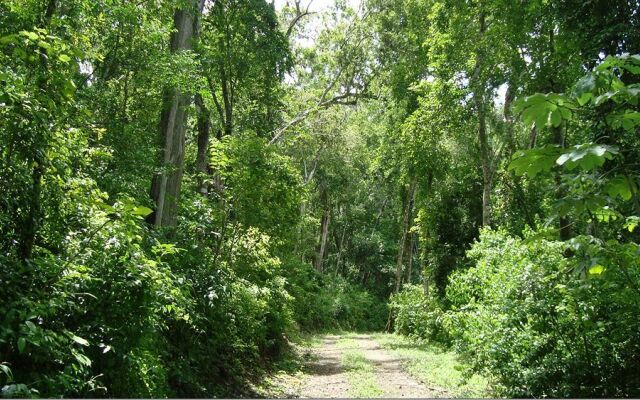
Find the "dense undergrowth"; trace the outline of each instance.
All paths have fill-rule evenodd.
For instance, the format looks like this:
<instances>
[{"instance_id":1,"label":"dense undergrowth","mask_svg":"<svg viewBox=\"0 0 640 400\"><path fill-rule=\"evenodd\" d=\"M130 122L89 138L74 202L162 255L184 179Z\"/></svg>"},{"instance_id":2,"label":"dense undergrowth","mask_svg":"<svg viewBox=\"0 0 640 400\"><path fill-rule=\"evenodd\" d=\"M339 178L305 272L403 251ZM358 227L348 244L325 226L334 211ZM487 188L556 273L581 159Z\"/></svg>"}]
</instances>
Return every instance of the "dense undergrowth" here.
<instances>
[{"instance_id":1,"label":"dense undergrowth","mask_svg":"<svg viewBox=\"0 0 640 400\"><path fill-rule=\"evenodd\" d=\"M473 369L492 380L497 394L509 396L640 396L638 343L640 184L640 55L637 1L529 1L526 7L499 0L364 0L358 10L341 1L317 14L300 1L231 0L131 1L96 0L5 0L0 3L0 391L7 397L205 397L237 395L282 357L299 333L329 329L377 330L393 326L399 333L457 348ZM385 303L392 292L391 314Z\"/></svg>"},{"instance_id":2,"label":"dense undergrowth","mask_svg":"<svg viewBox=\"0 0 640 400\"><path fill-rule=\"evenodd\" d=\"M564 149L554 146L523 151L515 154L508 168L535 181L544 182L562 195L552 203L552 216L560 219L560 229L551 229L546 225L514 232L506 227L482 230L455 272L450 274L442 292L428 292L417 286L407 286L392 298L391 307L395 314L395 331L412 337L452 346L463 354L473 371L487 374L494 382L495 394L511 397L635 397L640 395L640 379L636 371L640 368L640 323L637 316L640 299L640 263L636 227L638 206L634 179L614 174L630 169L637 147L620 156L618 148L602 139L599 144L587 143ZM540 128L550 114L563 107L563 118L588 121L592 127L613 121L625 110L638 104L637 83L626 86L621 77L629 73L631 83L639 72L640 56L609 58L580 80L568 94L535 95L524 99L520 105L524 118L535 119ZM632 123L618 133L617 141L638 140ZM572 219L572 237L567 237L566 218ZM562 178L548 174L555 167ZM597 172L597 166L603 166L604 172ZM613 97L613 104L605 104Z\"/></svg>"},{"instance_id":3,"label":"dense undergrowth","mask_svg":"<svg viewBox=\"0 0 640 400\"><path fill-rule=\"evenodd\" d=\"M494 379L495 394L513 397L526 397L542 395L553 397L579 396L586 397L601 397L637 396L640 383L637 378L640 323L637 318L640 278L637 268L624 272L628 265L610 266L609 273L579 278L580 267L575 260L566 260L563 254L569 244L545 240L529 242L502 232L484 231L479 240L468 253L475 266L453 275L443 299L426 296L420 286L407 287L393 299L391 307L397 312L396 331L417 339L453 346L473 370L487 374Z\"/></svg>"}]
</instances>

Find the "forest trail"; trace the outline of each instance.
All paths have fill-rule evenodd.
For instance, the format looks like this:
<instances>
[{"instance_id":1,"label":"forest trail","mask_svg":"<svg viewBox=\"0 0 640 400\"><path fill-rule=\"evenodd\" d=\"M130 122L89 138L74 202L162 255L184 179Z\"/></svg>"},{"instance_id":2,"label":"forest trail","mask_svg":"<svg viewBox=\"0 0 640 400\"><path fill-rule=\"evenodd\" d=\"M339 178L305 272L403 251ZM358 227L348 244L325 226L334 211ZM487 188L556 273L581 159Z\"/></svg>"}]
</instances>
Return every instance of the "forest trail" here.
<instances>
[{"instance_id":1,"label":"forest trail","mask_svg":"<svg viewBox=\"0 0 640 400\"><path fill-rule=\"evenodd\" d=\"M309 360L306 366L306 373L295 389L289 391L289 396L307 398L348 398L352 397L423 398L446 397L446 392L436 389L428 388L404 371L401 358L395 357L385 350L375 341L371 335L362 334L344 336L340 335L329 335L321 336L317 347L307 349L306 356Z\"/></svg>"}]
</instances>

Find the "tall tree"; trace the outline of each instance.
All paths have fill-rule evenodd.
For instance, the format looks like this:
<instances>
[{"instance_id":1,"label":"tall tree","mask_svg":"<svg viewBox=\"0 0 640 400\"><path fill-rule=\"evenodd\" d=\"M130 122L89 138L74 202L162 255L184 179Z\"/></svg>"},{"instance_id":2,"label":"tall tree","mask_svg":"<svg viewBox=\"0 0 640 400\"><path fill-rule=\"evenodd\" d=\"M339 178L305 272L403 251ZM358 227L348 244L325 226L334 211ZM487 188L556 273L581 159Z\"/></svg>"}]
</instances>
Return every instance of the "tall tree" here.
<instances>
[{"instance_id":1,"label":"tall tree","mask_svg":"<svg viewBox=\"0 0 640 400\"><path fill-rule=\"evenodd\" d=\"M153 178L151 188L151 197L155 204L155 209L148 219L157 227L174 227L177 222L177 215L184 165L186 118L186 111L192 99L192 94L174 86L165 89L164 102L160 123L160 141L161 145L159 165L160 169ZM176 55L192 49L194 40L197 35L199 19L206 0L192 0L187 4L177 8L174 13L174 31L171 36L170 49L171 54Z\"/></svg>"}]
</instances>

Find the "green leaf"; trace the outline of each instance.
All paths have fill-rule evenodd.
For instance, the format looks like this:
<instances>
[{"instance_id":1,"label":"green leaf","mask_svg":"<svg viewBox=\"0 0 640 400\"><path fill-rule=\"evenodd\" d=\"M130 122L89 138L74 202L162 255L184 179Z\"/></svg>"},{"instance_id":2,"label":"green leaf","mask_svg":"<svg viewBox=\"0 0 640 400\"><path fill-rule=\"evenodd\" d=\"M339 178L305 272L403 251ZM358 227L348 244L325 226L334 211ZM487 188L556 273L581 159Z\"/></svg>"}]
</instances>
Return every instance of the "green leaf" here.
<instances>
[{"instance_id":1,"label":"green leaf","mask_svg":"<svg viewBox=\"0 0 640 400\"><path fill-rule=\"evenodd\" d=\"M593 73L589 73L582 78L576 83L574 91L578 100L581 106L587 103L585 102L581 102L580 98L592 97L592 93L596 87L596 81L595 77Z\"/></svg>"},{"instance_id":2,"label":"green leaf","mask_svg":"<svg viewBox=\"0 0 640 400\"><path fill-rule=\"evenodd\" d=\"M51 49L51 45L48 43L44 41L40 40L39 42L38 40L38 46L47 50Z\"/></svg>"},{"instance_id":3,"label":"green leaf","mask_svg":"<svg viewBox=\"0 0 640 400\"><path fill-rule=\"evenodd\" d=\"M573 147L559 157L556 161L557 165L564 166L571 171L577 167L579 167L584 170L591 170L604 164L607 159L612 159L614 155L619 153L616 147L596 144L582 144Z\"/></svg>"},{"instance_id":4,"label":"green leaf","mask_svg":"<svg viewBox=\"0 0 640 400\"><path fill-rule=\"evenodd\" d=\"M64 63L68 63L71 59L68 55L64 54L60 54L58 57L59 60Z\"/></svg>"},{"instance_id":5,"label":"green leaf","mask_svg":"<svg viewBox=\"0 0 640 400\"><path fill-rule=\"evenodd\" d=\"M73 349L72 353L74 357L80 364L88 367L92 365L91 359L90 359L86 356L74 350Z\"/></svg>"},{"instance_id":6,"label":"green leaf","mask_svg":"<svg viewBox=\"0 0 640 400\"><path fill-rule=\"evenodd\" d=\"M631 199L632 195L632 191L628 181L625 176L617 176L612 179L605 185L605 189L607 194L612 197L620 196L623 200L627 201Z\"/></svg>"},{"instance_id":7,"label":"green leaf","mask_svg":"<svg viewBox=\"0 0 640 400\"><path fill-rule=\"evenodd\" d=\"M594 98L594 95L591 93L586 92L588 93L583 93L583 94L577 97L578 104L581 106L583 106L587 104L588 102Z\"/></svg>"},{"instance_id":8,"label":"green leaf","mask_svg":"<svg viewBox=\"0 0 640 400\"><path fill-rule=\"evenodd\" d=\"M546 146L548 147L520 151L514 154L511 162L508 167L509 170L513 170L517 175L522 175L526 174L530 177L535 177L538 173L549 171L554 165L557 158L561 151L560 149L554 146Z\"/></svg>"},{"instance_id":9,"label":"green leaf","mask_svg":"<svg viewBox=\"0 0 640 400\"><path fill-rule=\"evenodd\" d=\"M25 321L25 323L31 332L35 332L36 331L36 327L34 323L30 321Z\"/></svg>"},{"instance_id":10,"label":"green leaf","mask_svg":"<svg viewBox=\"0 0 640 400\"><path fill-rule=\"evenodd\" d=\"M551 125L554 127L559 127L562 121L562 115L560 109L555 109L557 110L552 111L550 115L550 119Z\"/></svg>"},{"instance_id":11,"label":"green leaf","mask_svg":"<svg viewBox=\"0 0 640 400\"><path fill-rule=\"evenodd\" d=\"M11 43L16 43L17 39L17 36L15 35L8 35L6 36L0 37L0 45L5 45Z\"/></svg>"},{"instance_id":12,"label":"green leaf","mask_svg":"<svg viewBox=\"0 0 640 400\"><path fill-rule=\"evenodd\" d=\"M137 206L132 210L132 214L137 215L144 217L145 217L152 213L154 211L153 210L147 207L143 206Z\"/></svg>"},{"instance_id":13,"label":"green leaf","mask_svg":"<svg viewBox=\"0 0 640 400\"><path fill-rule=\"evenodd\" d=\"M640 225L640 217L636 216L627 217L624 227L630 232L633 232L638 225Z\"/></svg>"},{"instance_id":14,"label":"green leaf","mask_svg":"<svg viewBox=\"0 0 640 400\"><path fill-rule=\"evenodd\" d=\"M591 267L590 267L588 271L590 275L599 275L603 273L605 269L604 266L597 264Z\"/></svg>"},{"instance_id":15,"label":"green leaf","mask_svg":"<svg viewBox=\"0 0 640 400\"><path fill-rule=\"evenodd\" d=\"M13 377L11 369L5 364L0 364L0 371L4 372L4 373L7 377L7 383L9 383L13 381Z\"/></svg>"},{"instance_id":16,"label":"green leaf","mask_svg":"<svg viewBox=\"0 0 640 400\"><path fill-rule=\"evenodd\" d=\"M596 218L599 222L608 222L612 220L616 220L621 217L621 214L616 211L612 209L608 206L604 206L604 207L594 210L593 213Z\"/></svg>"},{"instance_id":17,"label":"green leaf","mask_svg":"<svg viewBox=\"0 0 640 400\"><path fill-rule=\"evenodd\" d=\"M17 342L18 350L21 353L23 353L25 349L26 345L26 340L24 337L20 337Z\"/></svg>"},{"instance_id":18,"label":"green leaf","mask_svg":"<svg viewBox=\"0 0 640 400\"><path fill-rule=\"evenodd\" d=\"M34 41L39 39L39 35L37 33L33 32L23 31L18 32L23 36L29 39L30 40Z\"/></svg>"},{"instance_id":19,"label":"green leaf","mask_svg":"<svg viewBox=\"0 0 640 400\"><path fill-rule=\"evenodd\" d=\"M87 340L75 335L76 334L69 333L68 336L75 342L83 346L88 346L89 344L89 342Z\"/></svg>"}]
</instances>

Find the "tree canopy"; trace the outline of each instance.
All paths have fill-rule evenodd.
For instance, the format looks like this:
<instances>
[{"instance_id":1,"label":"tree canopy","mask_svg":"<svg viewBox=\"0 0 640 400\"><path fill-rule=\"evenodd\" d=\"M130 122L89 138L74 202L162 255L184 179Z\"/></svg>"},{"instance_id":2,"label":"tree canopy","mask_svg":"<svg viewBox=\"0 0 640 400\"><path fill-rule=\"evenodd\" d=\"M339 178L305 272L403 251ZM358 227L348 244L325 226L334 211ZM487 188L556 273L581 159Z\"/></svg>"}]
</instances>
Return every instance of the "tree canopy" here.
<instances>
[{"instance_id":1,"label":"tree canopy","mask_svg":"<svg viewBox=\"0 0 640 400\"><path fill-rule=\"evenodd\" d=\"M330 329L387 330L456 350L466 360L465 369L487 375L495 397L640 397L640 191L640 4L636 1L366 0L319 7L310 0L188 0L172 1L4 0L0 5L0 386L3 397L213 397L246 395L249 385L284 358L300 334Z\"/></svg>"}]
</instances>

